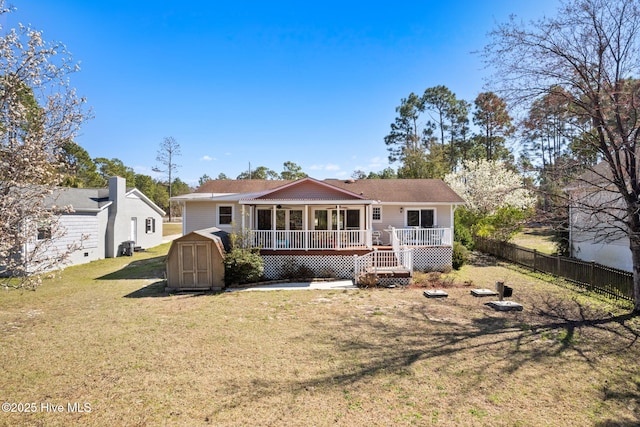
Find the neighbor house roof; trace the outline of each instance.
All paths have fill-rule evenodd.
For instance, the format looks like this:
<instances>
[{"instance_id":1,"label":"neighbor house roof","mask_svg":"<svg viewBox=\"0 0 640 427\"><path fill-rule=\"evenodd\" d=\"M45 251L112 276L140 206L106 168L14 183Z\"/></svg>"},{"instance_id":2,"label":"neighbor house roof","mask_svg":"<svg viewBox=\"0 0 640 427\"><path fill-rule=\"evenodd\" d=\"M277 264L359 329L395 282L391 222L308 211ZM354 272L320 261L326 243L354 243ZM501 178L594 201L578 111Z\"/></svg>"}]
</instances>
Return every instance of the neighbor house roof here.
<instances>
[{"instance_id":1,"label":"neighbor house roof","mask_svg":"<svg viewBox=\"0 0 640 427\"><path fill-rule=\"evenodd\" d=\"M75 188L61 187L55 189L52 194L45 199L48 206L54 206L58 207L71 206L77 212L96 212L102 210L107 207L112 203L109 199L108 189L86 188Z\"/></svg>"},{"instance_id":2,"label":"neighbor house roof","mask_svg":"<svg viewBox=\"0 0 640 427\"><path fill-rule=\"evenodd\" d=\"M83 188L57 187L45 200L46 205L52 207L60 207L71 206L74 212L98 212L104 209L113 203L109 198L109 188ZM160 208L143 193L135 187L126 189L125 196L135 195L146 203L161 215L166 213Z\"/></svg>"},{"instance_id":3,"label":"neighbor house roof","mask_svg":"<svg viewBox=\"0 0 640 427\"><path fill-rule=\"evenodd\" d=\"M436 179L371 179L357 180L349 179L345 180L329 179L318 181L310 178L297 181L285 180L211 180L204 184L194 193L173 198L173 200L246 200L262 198L270 198L279 194L287 194L285 190L302 182L312 182L332 187L346 194L351 194L353 199L374 200L383 203L434 203L463 204L464 200L447 185L444 181Z\"/></svg>"}]
</instances>

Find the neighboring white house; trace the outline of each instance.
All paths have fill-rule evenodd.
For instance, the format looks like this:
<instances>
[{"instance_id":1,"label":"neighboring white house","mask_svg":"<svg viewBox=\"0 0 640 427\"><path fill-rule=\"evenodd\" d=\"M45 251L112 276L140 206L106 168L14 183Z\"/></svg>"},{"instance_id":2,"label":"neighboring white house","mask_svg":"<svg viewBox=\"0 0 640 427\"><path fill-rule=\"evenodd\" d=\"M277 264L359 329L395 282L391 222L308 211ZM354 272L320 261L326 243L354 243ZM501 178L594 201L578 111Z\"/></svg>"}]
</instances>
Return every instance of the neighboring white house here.
<instances>
[{"instance_id":1,"label":"neighboring white house","mask_svg":"<svg viewBox=\"0 0 640 427\"><path fill-rule=\"evenodd\" d=\"M352 277L354 269L354 258L380 251L385 245L399 260L401 251L409 247L414 248L412 269L442 269L451 266L453 239L454 213L456 206L464 204L463 200L441 180L430 179L320 180L306 178L296 181L272 180L210 180L193 193L175 197L171 200L183 205L183 234L215 226L224 231L241 233L251 239L251 244L261 248L261 254L265 260L265 276L274 279L286 264L298 263L319 274L323 270L332 270L337 277Z\"/></svg>"},{"instance_id":2,"label":"neighboring white house","mask_svg":"<svg viewBox=\"0 0 640 427\"><path fill-rule=\"evenodd\" d=\"M126 189L126 179L119 177L111 177L108 189L72 188L58 187L47 200L47 205L60 207L67 206L71 208L71 212L59 215L57 226L62 232L62 236L54 238L48 250L54 254L67 252L69 247L75 248L70 254L67 265L80 264L99 259L121 255L126 241L134 242L133 247L148 248L162 244L162 218L165 213L146 196L136 188ZM48 239L51 235L45 230L40 230L36 239ZM25 249L29 254L30 244Z\"/></svg>"},{"instance_id":3,"label":"neighboring white house","mask_svg":"<svg viewBox=\"0 0 640 427\"><path fill-rule=\"evenodd\" d=\"M595 166L593 170L585 173L564 189L570 198L569 213L569 234L570 256L589 262L595 262L610 267L628 271L632 271L632 262L630 246L625 225L618 220L626 215L626 210L620 194L610 181L607 163L603 162Z\"/></svg>"}]
</instances>

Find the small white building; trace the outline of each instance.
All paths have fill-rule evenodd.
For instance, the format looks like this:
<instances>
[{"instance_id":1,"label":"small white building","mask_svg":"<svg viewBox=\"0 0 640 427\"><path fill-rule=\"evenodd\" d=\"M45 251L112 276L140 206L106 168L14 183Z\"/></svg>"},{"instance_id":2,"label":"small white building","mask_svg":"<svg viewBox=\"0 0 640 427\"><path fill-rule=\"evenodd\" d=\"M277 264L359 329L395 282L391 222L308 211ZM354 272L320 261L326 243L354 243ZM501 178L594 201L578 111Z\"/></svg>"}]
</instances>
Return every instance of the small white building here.
<instances>
[{"instance_id":1,"label":"small white building","mask_svg":"<svg viewBox=\"0 0 640 427\"><path fill-rule=\"evenodd\" d=\"M69 257L67 265L81 264L95 260L122 255L124 247L148 248L162 244L162 219L164 212L137 188L126 188L126 180L121 177L111 177L107 189L87 188L57 188L47 200L47 205L60 207L67 206L71 208L70 212L59 215L57 227L62 231L61 236L53 238L48 250L54 253L65 253L70 246L74 248ZM50 233L42 232L35 239L51 238ZM30 252L30 245L26 245L26 253Z\"/></svg>"}]
</instances>

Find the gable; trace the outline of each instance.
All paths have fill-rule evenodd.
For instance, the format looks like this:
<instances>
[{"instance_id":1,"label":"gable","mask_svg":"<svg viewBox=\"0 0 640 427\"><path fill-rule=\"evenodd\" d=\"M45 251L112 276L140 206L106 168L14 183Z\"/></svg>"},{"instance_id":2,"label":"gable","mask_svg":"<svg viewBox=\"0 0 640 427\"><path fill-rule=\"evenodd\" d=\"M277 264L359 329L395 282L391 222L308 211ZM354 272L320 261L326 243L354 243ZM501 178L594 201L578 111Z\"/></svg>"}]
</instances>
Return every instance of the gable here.
<instances>
[{"instance_id":1,"label":"gable","mask_svg":"<svg viewBox=\"0 0 640 427\"><path fill-rule=\"evenodd\" d=\"M327 184L322 182L308 178L288 184L254 198L258 200L329 200L333 201L338 200L362 200L363 197L348 191Z\"/></svg>"}]
</instances>

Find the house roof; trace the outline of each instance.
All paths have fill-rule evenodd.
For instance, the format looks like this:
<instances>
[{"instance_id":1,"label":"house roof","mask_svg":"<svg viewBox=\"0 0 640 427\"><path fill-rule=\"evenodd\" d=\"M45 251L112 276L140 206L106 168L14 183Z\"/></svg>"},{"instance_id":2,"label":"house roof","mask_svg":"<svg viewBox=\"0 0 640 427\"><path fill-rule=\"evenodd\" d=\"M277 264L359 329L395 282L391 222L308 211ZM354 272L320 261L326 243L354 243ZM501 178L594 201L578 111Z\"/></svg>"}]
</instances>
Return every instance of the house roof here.
<instances>
[{"instance_id":1,"label":"house roof","mask_svg":"<svg viewBox=\"0 0 640 427\"><path fill-rule=\"evenodd\" d=\"M436 179L379 179L347 180L329 179L322 181L307 178L299 181L283 180L210 180L191 194L172 198L177 201L182 200L247 200L266 199L273 200L279 195L292 200L291 187L303 183L317 183L333 189L333 194L337 197L363 201L375 200L384 203L434 203L463 204L464 200L447 185L444 181ZM295 200L320 200L323 198L303 197L297 194Z\"/></svg>"},{"instance_id":2,"label":"house roof","mask_svg":"<svg viewBox=\"0 0 640 427\"><path fill-rule=\"evenodd\" d=\"M281 186L295 181L289 180L209 180L197 189L195 193L212 193L216 194L241 193L256 193L274 189Z\"/></svg>"},{"instance_id":3,"label":"house roof","mask_svg":"<svg viewBox=\"0 0 640 427\"><path fill-rule=\"evenodd\" d=\"M108 189L86 188L73 188L61 187L55 189L52 194L45 199L48 206L55 206L59 207L68 206L72 206L75 212L97 212L107 207L112 203L109 199Z\"/></svg>"},{"instance_id":4,"label":"house roof","mask_svg":"<svg viewBox=\"0 0 640 427\"><path fill-rule=\"evenodd\" d=\"M574 190L582 189L588 187L593 187L603 189L609 188L615 191L619 191L614 188L614 184L612 179L613 175L611 171L611 167L607 161L601 161L584 172L564 187L565 191L570 192ZM624 179L628 181L628 175L623 168Z\"/></svg>"},{"instance_id":5,"label":"house roof","mask_svg":"<svg viewBox=\"0 0 640 427\"><path fill-rule=\"evenodd\" d=\"M446 203L461 204L465 203L463 199L448 186L444 181L437 179L375 179L353 180L343 180L332 179L324 181L330 184L353 192L359 194L368 199L378 200L384 202L421 203L421 202L434 203Z\"/></svg>"},{"instance_id":6,"label":"house roof","mask_svg":"<svg viewBox=\"0 0 640 427\"><path fill-rule=\"evenodd\" d=\"M45 200L46 206L57 207L71 206L75 212L98 212L110 206L113 202L109 200L109 188L81 188L57 187ZM136 188L133 187L126 190L125 196L134 195L138 197L161 215L166 213L149 199L146 195Z\"/></svg>"},{"instance_id":7,"label":"house roof","mask_svg":"<svg viewBox=\"0 0 640 427\"><path fill-rule=\"evenodd\" d=\"M261 203L259 202L271 203L274 201L294 201L317 202L337 202L357 200L359 202L366 202L370 203L373 201L366 201L364 197L348 190L337 187L330 184L307 177L299 180L286 183L274 189L265 191L256 195L249 195L242 197L241 201L245 203Z\"/></svg>"}]
</instances>

